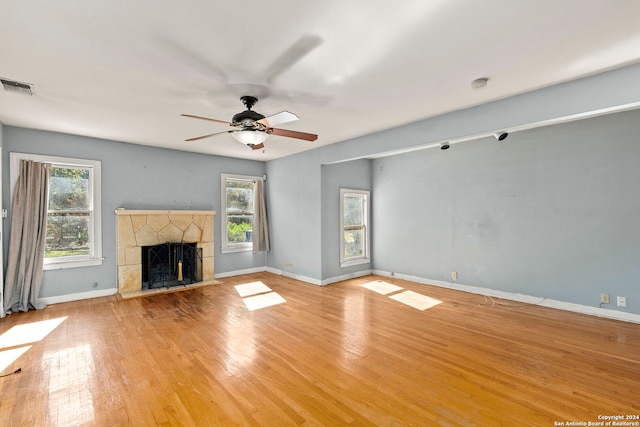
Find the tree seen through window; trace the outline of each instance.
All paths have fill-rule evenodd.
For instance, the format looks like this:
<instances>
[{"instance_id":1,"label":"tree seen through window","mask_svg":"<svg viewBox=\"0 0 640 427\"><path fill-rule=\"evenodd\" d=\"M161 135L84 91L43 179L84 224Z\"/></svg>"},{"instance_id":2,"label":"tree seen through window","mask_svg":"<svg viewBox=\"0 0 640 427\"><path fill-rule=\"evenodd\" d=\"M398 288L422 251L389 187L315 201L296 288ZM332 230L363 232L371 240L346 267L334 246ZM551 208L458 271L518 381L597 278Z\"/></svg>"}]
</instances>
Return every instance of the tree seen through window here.
<instances>
[{"instance_id":1,"label":"tree seen through window","mask_svg":"<svg viewBox=\"0 0 640 427\"><path fill-rule=\"evenodd\" d=\"M86 168L52 166L50 172L47 229L47 234L45 250L45 258L85 255L90 255L90 223L91 209L89 197L89 187L90 171Z\"/></svg>"},{"instance_id":2,"label":"tree seen through window","mask_svg":"<svg viewBox=\"0 0 640 427\"><path fill-rule=\"evenodd\" d=\"M250 181L234 180L227 180L226 187L227 232L227 238L229 243L242 243L251 241L251 233L253 226L254 202L254 183Z\"/></svg>"}]
</instances>

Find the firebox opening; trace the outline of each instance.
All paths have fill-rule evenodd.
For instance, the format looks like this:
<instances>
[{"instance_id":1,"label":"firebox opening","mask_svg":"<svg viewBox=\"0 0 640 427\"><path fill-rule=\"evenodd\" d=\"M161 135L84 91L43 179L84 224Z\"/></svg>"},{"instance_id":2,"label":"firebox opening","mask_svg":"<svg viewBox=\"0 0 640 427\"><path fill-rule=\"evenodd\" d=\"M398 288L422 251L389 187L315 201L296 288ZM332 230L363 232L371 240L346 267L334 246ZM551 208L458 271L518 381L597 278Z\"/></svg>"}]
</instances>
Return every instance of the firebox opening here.
<instances>
[{"instance_id":1,"label":"firebox opening","mask_svg":"<svg viewBox=\"0 0 640 427\"><path fill-rule=\"evenodd\" d=\"M173 242L168 242L159 245L142 247L142 289L152 289L186 285L196 283L202 281L202 249L197 247L197 243Z\"/></svg>"}]
</instances>

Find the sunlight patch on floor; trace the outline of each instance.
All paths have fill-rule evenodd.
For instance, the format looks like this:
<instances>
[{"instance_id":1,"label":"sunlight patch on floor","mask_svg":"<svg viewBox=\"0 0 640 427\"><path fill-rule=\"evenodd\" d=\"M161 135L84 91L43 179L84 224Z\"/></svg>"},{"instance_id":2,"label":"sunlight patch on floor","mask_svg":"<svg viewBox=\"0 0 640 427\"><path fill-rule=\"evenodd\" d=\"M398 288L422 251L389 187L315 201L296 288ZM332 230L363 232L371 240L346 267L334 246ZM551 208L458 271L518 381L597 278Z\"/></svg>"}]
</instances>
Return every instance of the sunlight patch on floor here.
<instances>
[{"instance_id":1,"label":"sunlight patch on floor","mask_svg":"<svg viewBox=\"0 0 640 427\"><path fill-rule=\"evenodd\" d=\"M442 301L429 297L413 291L407 290L403 292L398 292L404 290L402 287L385 282L381 280L377 280L360 285L362 287L383 295L387 295L394 300L422 311L433 307L442 303Z\"/></svg>"},{"instance_id":2,"label":"sunlight patch on floor","mask_svg":"<svg viewBox=\"0 0 640 427\"><path fill-rule=\"evenodd\" d=\"M246 284L236 285L235 288L238 293L241 297L245 297L249 296L264 293L272 291L270 288L260 281L255 282L247 283Z\"/></svg>"},{"instance_id":3,"label":"sunlight patch on floor","mask_svg":"<svg viewBox=\"0 0 640 427\"><path fill-rule=\"evenodd\" d=\"M8 330L0 336L0 349L5 348L12 347L40 341L43 339L64 321L68 317L59 318L36 322L21 325L17 325Z\"/></svg>"},{"instance_id":4,"label":"sunlight patch on floor","mask_svg":"<svg viewBox=\"0 0 640 427\"><path fill-rule=\"evenodd\" d=\"M390 298L407 305L422 311L433 307L441 303L442 301L433 298L408 290L407 291L397 294L390 296Z\"/></svg>"},{"instance_id":5,"label":"sunlight patch on floor","mask_svg":"<svg viewBox=\"0 0 640 427\"><path fill-rule=\"evenodd\" d=\"M286 300L277 293L260 281L247 283L234 286L239 295L243 297L243 301L246 307L251 311L257 310L286 302Z\"/></svg>"},{"instance_id":6,"label":"sunlight patch on floor","mask_svg":"<svg viewBox=\"0 0 640 427\"><path fill-rule=\"evenodd\" d=\"M19 325L14 326L5 332L0 337L0 354L0 373L8 367L32 347L24 345L41 341L63 322L68 318L66 316L58 318Z\"/></svg>"},{"instance_id":7,"label":"sunlight patch on floor","mask_svg":"<svg viewBox=\"0 0 640 427\"><path fill-rule=\"evenodd\" d=\"M32 347L30 346L25 346L18 348L4 351L0 351L0 373L2 372L13 363L27 351Z\"/></svg>"},{"instance_id":8,"label":"sunlight patch on floor","mask_svg":"<svg viewBox=\"0 0 640 427\"><path fill-rule=\"evenodd\" d=\"M380 280L376 280L368 283L362 284L361 286L368 289L383 295L385 295L402 290L404 288L385 282Z\"/></svg>"},{"instance_id":9,"label":"sunlight patch on floor","mask_svg":"<svg viewBox=\"0 0 640 427\"><path fill-rule=\"evenodd\" d=\"M275 292L269 292L269 293L243 298L243 301L246 307L251 311L252 311L272 306L286 302L285 299Z\"/></svg>"},{"instance_id":10,"label":"sunlight patch on floor","mask_svg":"<svg viewBox=\"0 0 640 427\"><path fill-rule=\"evenodd\" d=\"M49 418L56 421L56 425L90 425L94 418L95 409L89 381L94 375L96 368L91 345L87 343L68 347L57 351L44 353L41 363L42 371L49 372L48 385L48 396Z\"/></svg>"}]
</instances>

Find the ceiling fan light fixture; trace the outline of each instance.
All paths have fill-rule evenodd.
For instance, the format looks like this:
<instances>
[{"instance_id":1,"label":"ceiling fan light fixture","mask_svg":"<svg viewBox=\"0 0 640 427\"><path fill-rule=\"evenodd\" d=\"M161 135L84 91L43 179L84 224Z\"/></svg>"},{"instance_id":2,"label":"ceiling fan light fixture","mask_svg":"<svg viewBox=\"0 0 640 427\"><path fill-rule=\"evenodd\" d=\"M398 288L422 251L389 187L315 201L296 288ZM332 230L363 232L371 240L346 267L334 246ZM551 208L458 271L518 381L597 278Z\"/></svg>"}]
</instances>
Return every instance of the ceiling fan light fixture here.
<instances>
[{"instance_id":1,"label":"ceiling fan light fixture","mask_svg":"<svg viewBox=\"0 0 640 427\"><path fill-rule=\"evenodd\" d=\"M235 139L244 144L250 146L257 145L263 143L267 139L269 135L265 132L256 130L244 130L236 132L232 134Z\"/></svg>"}]
</instances>

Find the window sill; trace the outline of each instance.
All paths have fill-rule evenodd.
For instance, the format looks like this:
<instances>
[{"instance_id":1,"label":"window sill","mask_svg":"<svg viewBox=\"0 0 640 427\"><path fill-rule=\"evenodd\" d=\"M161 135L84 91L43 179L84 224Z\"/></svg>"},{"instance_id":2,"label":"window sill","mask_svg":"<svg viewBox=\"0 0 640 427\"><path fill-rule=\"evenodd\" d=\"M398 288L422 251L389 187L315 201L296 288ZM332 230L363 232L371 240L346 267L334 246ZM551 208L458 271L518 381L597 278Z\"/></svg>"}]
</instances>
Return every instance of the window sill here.
<instances>
[{"instance_id":1,"label":"window sill","mask_svg":"<svg viewBox=\"0 0 640 427\"><path fill-rule=\"evenodd\" d=\"M221 253L230 253L245 252L249 252L253 250L253 246L251 245L252 246L238 247L225 247L221 248Z\"/></svg>"},{"instance_id":2,"label":"window sill","mask_svg":"<svg viewBox=\"0 0 640 427\"><path fill-rule=\"evenodd\" d=\"M71 268L76 268L94 266L103 265L103 258L92 258L94 259L75 260L61 261L49 263L43 265L43 270L55 270Z\"/></svg>"},{"instance_id":3,"label":"window sill","mask_svg":"<svg viewBox=\"0 0 640 427\"><path fill-rule=\"evenodd\" d=\"M344 261L341 261L340 267L343 268L348 267L365 264L368 264L372 261L368 258L362 258L360 259L356 259Z\"/></svg>"}]
</instances>

